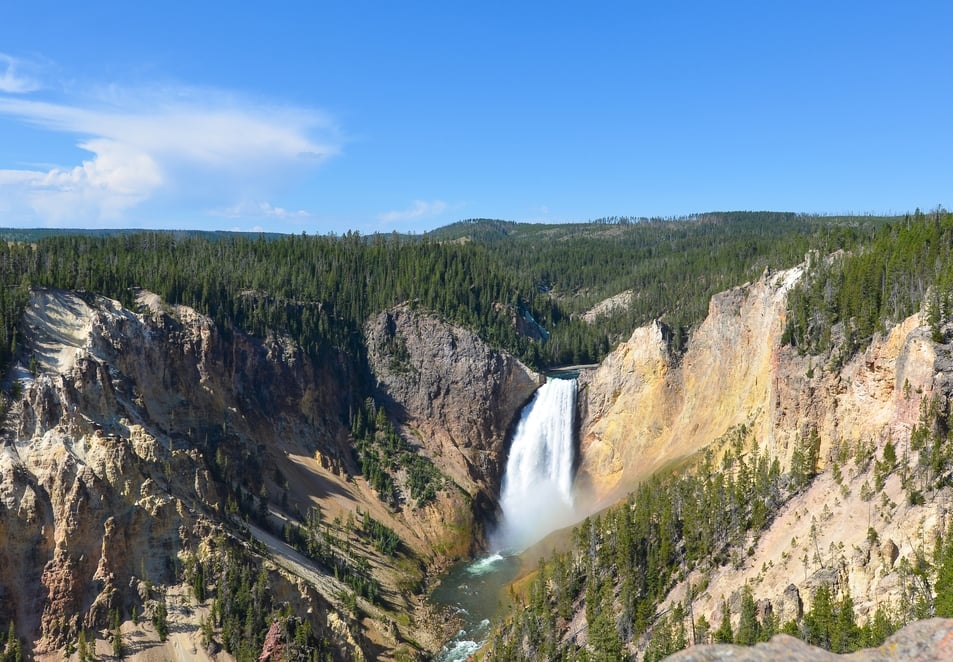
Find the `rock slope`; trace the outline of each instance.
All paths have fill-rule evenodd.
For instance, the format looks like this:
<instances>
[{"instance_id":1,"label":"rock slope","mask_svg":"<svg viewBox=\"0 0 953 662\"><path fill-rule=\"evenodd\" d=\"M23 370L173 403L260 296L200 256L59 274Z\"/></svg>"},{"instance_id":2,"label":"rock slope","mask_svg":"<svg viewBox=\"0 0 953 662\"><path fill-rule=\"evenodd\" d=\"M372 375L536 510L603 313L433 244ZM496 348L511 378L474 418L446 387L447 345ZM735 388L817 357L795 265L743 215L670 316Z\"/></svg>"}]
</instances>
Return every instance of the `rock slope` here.
<instances>
[{"instance_id":1,"label":"rock slope","mask_svg":"<svg viewBox=\"0 0 953 662\"><path fill-rule=\"evenodd\" d=\"M189 307L168 305L152 294L141 292L134 310L93 294L43 289L34 291L22 323L23 347L6 386L23 394L8 405L0 440L0 606L0 622L14 621L35 654L57 659L80 630L105 633L114 609L128 618L133 609L147 619L156 607L157 591L169 598L173 634L163 648L148 620L124 626L142 659L169 658L184 646L196 650L197 632L208 608L188 603L188 592L177 587L186 558L215 556L226 538L260 559L269 572L272 594L310 616L313 631L331 643L341 659L388 658L398 649L439 646L434 619L410 617L397 622L382 610L361 600L359 621L340 599L349 592L344 584L257 525L242 523L235 509L253 508L274 533L288 520L318 505L326 521L352 522L365 512L398 533L406 548L400 568L365 544L347 552L364 555L392 611L417 614L425 605L405 587L417 580L421 561L438 565L469 548L476 507L490 508L507 428L536 385L535 376L512 358L490 350L472 334L400 308L370 323L371 349L382 395L412 441L459 487L444 491L428 507L386 506L357 470L347 414L352 408L353 362L329 352L318 362L284 337L253 338L232 329L226 333ZM405 373L379 350L395 332L406 345L411 373Z\"/></svg>"},{"instance_id":2,"label":"rock slope","mask_svg":"<svg viewBox=\"0 0 953 662\"><path fill-rule=\"evenodd\" d=\"M677 601L687 602L691 590L695 617L704 614L711 624L720 622L724 600L737 624L742 587L748 585L761 606L785 622L809 608L818 586L829 585L836 596L849 591L861 623L880 605L894 611L918 598L912 570L932 555L935 538L947 528L953 499L950 487L936 488L923 479L921 455L911 443L911 435L930 406L947 412L953 381L952 345L933 342L924 318L918 314L900 322L841 367L826 357L801 356L796 349L780 343L786 316L786 293L802 274L802 269L764 275L760 280L713 297L708 316L691 339L685 354L678 361L668 353L664 327L657 324L638 329L595 370L583 374L581 461L577 482L597 504L609 502L661 467L674 467L706 447L722 448L726 433L743 425L760 450L789 468L796 445L816 434L820 475L786 504L766 530L750 537L725 565L697 571L675 587L662 609ZM888 444L898 460L883 460ZM925 493L913 489L923 482Z\"/></svg>"},{"instance_id":3,"label":"rock slope","mask_svg":"<svg viewBox=\"0 0 953 662\"><path fill-rule=\"evenodd\" d=\"M946 662L953 659L953 619L931 619L913 623L894 634L882 645L874 649L868 649L845 655L836 655L812 646L790 636L777 635L769 642L750 647L727 645L710 645L698 646L675 654L666 659L672 662L714 662L722 660L731 660L737 662L774 662L779 659L794 662L887 662L897 661L914 662Z\"/></svg>"}]
</instances>

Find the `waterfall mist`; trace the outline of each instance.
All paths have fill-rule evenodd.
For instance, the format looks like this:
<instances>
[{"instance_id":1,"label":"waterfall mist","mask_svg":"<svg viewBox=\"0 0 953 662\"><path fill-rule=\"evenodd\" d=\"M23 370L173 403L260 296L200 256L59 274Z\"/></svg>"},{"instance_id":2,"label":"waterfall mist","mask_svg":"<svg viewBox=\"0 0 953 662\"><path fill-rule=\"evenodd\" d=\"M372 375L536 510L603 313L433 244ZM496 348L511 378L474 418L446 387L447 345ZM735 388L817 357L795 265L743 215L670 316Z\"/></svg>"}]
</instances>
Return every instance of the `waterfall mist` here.
<instances>
[{"instance_id":1,"label":"waterfall mist","mask_svg":"<svg viewBox=\"0 0 953 662\"><path fill-rule=\"evenodd\" d=\"M500 502L503 520L491 540L494 550L521 551L554 530L570 524L575 520L573 504L572 485L573 479L575 406L577 383L575 379L550 379L524 408L513 438L507 463L503 476Z\"/></svg>"}]
</instances>

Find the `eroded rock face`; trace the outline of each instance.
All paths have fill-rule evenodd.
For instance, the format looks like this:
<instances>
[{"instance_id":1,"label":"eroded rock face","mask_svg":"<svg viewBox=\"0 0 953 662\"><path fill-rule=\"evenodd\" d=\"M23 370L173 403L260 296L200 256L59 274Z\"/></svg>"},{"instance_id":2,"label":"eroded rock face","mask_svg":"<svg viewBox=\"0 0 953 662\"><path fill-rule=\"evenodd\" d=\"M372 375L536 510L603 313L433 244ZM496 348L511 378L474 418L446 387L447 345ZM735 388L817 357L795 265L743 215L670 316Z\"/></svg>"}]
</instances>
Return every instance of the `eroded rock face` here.
<instances>
[{"instance_id":1,"label":"eroded rock face","mask_svg":"<svg viewBox=\"0 0 953 662\"><path fill-rule=\"evenodd\" d=\"M678 410L682 392L673 385L674 358L669 354L664 327L656 323L635 330L628 341L619 345L595 371L583 371L580 377L581 463L577 474L577 486L598 498L612 494L619 485L626 486L640 455L662 443L669 434L674 414Z\"/></svg>"},{"instance_id":2,"label":"eroded rock face","mask_svg":"<svg viewBox=\"0 0 953 662\"><path fill-rule=\"evenodd\" d=\"M22 322L26 344L16 374L24 393L9 409L0 442L0 621L16 621L20 635L34 643L33 652L55 655L83 629L104 631L112 610L148 617L156 596L147 587L174 584L187 555L212 556L222 536L242 545L248 533L239 531L234 501L244 499L278 530L288 513L304 513L317 504L326 520L354 518L359 509L394 530L416 557L437 567L470 550L480 511L491 512L508 428L537 385L537 376L508 355L491 350L473 334L402 307L369 322L370 354L388 411L400 420L400 429L452 480L428 504L384 504L357 469L349 432L354 363L329 352L315 361L287 337L254 338L236 331L220 332L212 320L185 306L169 306L154 295L140 292L134 311L102 297L56 290L35 290ZM431 641L427 624L376 623L372 617L357 623L338 603L348 588L332 575L297 558L282 558L271 571L273 595L308 612L314 632L332 642L342 659L361 659L363 642ZM387 559L372 559L371 569L401 612L421 607ZM275 555L272 543L253 527L252 534ZM181 626L198 629L198 620Z\"/></svg>"},{"instance_id":3,"label":"eroded rock face","mask_svg":"<svg viewBox=\"0 0 953 662\"><path fill-rule=\"evenodd\" d=\"M931 549L937 534L945 532L953 506L953 491L948 487L930 488L928 497L913 500L901 477L907 471L919 476L918 454L909 441L924 408L934 403L942 412L953 395L953 344L934 343L921 314L901 321L843 365L831 358L807 356L780 342L786 318L786 295L803 273L801 268L762 276L758 281L714 296L707 316L690 341L680 361L668 354L664 328L656 323L637 330L596 369L582 375L582 459L576 485L590 491L596 504L611 502L653 472L708 447L722 448L727 434L743 426L759 450L788 470L796 444L817 433L820 475L782 507L770 525L732 552L732 562L692 573L687 582L678 583L660 607L661 611L692 594L694 614L704 614L713 623L723 600L736 601L744 585L751 585L756 601L768 600L783 623L809 609L818 585L828 585L836 596L851 595L861 623L872 617L879 605L888 608L904 599L904 568L914 567L921 549ZM899 461L878 479L875 459L879 461L889 440ZM689 584L708 586L701 596L688 590Z\"/></svg>"},{"instance_id":4,"label":"eroded rock face","mask_svg":"<svg viewBox=\"0 0 953 662\"><path fill-rule=\"evenodd\" d=\"M541 377L508 354L492 349L473 333L403 305L375 316L366 325L369 361L377 382L380 398L408 438L417 441L428 455L459 485L471 495L496 496L504 462L506 437L521 409L541 383Z\"/></svg>"},{"instance_id":5,"label":"eroded rock face","mask_svg":"<svg viewBox=\"0 0 953 662\"><path fill-rule=\"evenodd\" d=\"M637 482L667 464L703 448L735 424L750 423L753 416L769 407L774 391L773 375L784 325L787 293L801 275L800 269L764 275L759 281L715 295L710 302L708 316L691 338L685 355L678 361L669 353L665 329L658 322L635 330L628 341L619 345L596 370L584 371L580 378L582 397L581 454L578 481L597 500L607 500L625 493Z\"/></svg>"},{"instance_id":6,"label":"eroded rock face","mask_svg":"<svg viewBox=\"0 0 953 662\"><path fill-rule=\"evenodd\" d=\"M221 482L211 479L210 471L224 472L227 463L247 463L248 473L233 471L234 479L276 490L273 480L262 477L289 449L281 450L277 440L294 434L308 453L319 448L327 455L344 456L347 442L339 367L315 365L290 343L274 338L261 341L236 333L224 339L210 320L185 307L164 307L155 297L143 295L139 314L123 309L116 301L61 291L41 290L34 292L24 318L25 356L33 359L34 374L19 370L24 395L10 407L0 439L0 610L3 622L16 621L21 636L35 641L35 652L53 651L74 640L79 628L106 628L113 608L127 615L133 606L147 617L150 597L144 585L174 583L180 552L199 549L202 542L226 531L213 522L224 518L225 500ZM316 611L327 611L327 603L314 603Z\"/></svg>"},{"instance_id":7,"label":"eroded rock face","mask_svg":"<svg viewBox=\"0 0 953 662\"><path fill-rule=\"evenodd\" d=\"M803 604L798 587L793 584L789 584L783 593L778 603L777 613L779 622L784 623L792 621L797 621L803 616Z\"/></svg>"},{"instance_id":8,"label":"eroded rock face","mask_svg":"<svg viewBox=\"0 0 953 662\"><path fill-rule=\"evenodd\" d=\"M889 436L896 442L905 439L919 418L921 404L935 395L944 399L953 384L953 363L948 346L937 350L920 315L915 315L894 326L886 336L875 338L867 350L835 371L821 358L800 355L795 348L780 343L786 317L786 294L802 275L803 267L766 275L757 281L713 296L707 317L694 334L679 362L668 354L664 328L656 323L637 330L594 370L584 371L580 381L584 396L582 405L580 486L587 487L598 497L616 497L659 468L704 448L733 428L745 424L761 447L787 465L797 441L816 429L821 441L821 466L827 466L834 445L866 438L882 445Z\"/></svg>"}]
</instances>

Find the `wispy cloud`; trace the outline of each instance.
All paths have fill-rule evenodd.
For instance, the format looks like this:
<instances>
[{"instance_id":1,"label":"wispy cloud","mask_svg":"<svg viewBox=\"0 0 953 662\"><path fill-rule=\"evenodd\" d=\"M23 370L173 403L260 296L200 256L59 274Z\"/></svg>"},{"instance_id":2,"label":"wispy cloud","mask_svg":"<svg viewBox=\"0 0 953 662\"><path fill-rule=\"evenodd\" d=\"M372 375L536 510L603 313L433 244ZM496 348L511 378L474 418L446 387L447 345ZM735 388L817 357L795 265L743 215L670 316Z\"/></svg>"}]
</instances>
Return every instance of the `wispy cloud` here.
<instances>
[{"instance_id":1,"label":"wispy cloud","mask_svg":"<svg viewBox=\"0 0 953 662\"><path fill-rule=\"evenodd\" d=\"M33 64L0 52L0 92L11 94L20 94L32 92L41 88L40 82L33 77L22 72L23 69L33 69Z\"/></svg>"},{"instance_id":2,"label":"wispy cloud","mask_svg":"<svg viewBox=\"0 0 953 662\"><path fill-rule=\"evenodd\" d=\"M214 201L234 197L236 189L267 189L285 177L321 164L341 151L339 133L332 119L317 110L257 102L215 90L167 86L132 90L111 87L85 102L48 103L21 96L0 96L0 115L48 131L72 137L75 145L92 155L77 165L61 165L44 169L0 170L0 191L8 200L8 206L21 207L44 221L120 219L126 211L156 197ZM277 218L296 213L265 204L257 213Z\"/></svg>"},{"instance_id":3,"label":"wispy cloud","mask_svg":"<svg viewBox=\"0 0 953 662\"><path fill-rule=\"evenodd\" d=\"M252 203L244 202L233 206L211 210L208 215L226 218L266 218L280 220L301 220L311 218L311 213L305 210L289 210L266 202Z\"/></svg>"},{"instance_id":4,"label":"wispy cloud","mask_svg":"<svg viewBox=\"0 0 953 662\"><path fill-rule=\"evenodd\" d=\"M445 201L437 200L429 201L415 200L409 208L402 210L396 210L383 213L378 215L379 220L385 223L412 220L434 217L439 215L448 209L448 205Z\"/></svg>"}]
</instances>

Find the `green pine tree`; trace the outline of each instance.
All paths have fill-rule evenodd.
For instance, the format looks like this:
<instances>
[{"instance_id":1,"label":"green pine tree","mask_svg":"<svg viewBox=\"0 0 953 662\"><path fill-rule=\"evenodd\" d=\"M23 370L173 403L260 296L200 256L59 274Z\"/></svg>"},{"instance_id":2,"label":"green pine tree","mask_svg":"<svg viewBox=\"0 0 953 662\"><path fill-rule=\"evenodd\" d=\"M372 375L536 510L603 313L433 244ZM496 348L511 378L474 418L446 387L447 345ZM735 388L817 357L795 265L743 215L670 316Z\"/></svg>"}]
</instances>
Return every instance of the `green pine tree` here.
<instances>
[{"instance_id":1,"label":"green pine tree","mask_svg":"<svg viewBox=\"0 0 953 662\"><path fill-rule=\"evenodd\" d=\"M4 662L23 662L24 658L22 646L22 643L17 635L16 630L15 623L11 620L8 630L4 646L0 650L3 653L1 658Z\"/></svg>"},{"instance_id":2,"label":"green pine tree","mask_svg":"<svg viewBox=\"0 0 953 662\"><path fill-rule=\"evenodd\" d=\"M121 658L123 654L123 641L121 629L121 617L118 609L114 609L111 613L112 650L115 657Z\"/></svg>"},{"instance_id":3,"label":"green pine tree","mask_svg":"<svg viewBox=\"0 0 953 662\"><path fill-rule=\"evenodd\" d=\"M161 641L166 641L168 634L168 612L164 597L161 597L157 603L153 611L152 620L154 626Z\"/></svg>"},{"instance_id":4,"label":"green pine tree","mask_svg":"<svg viewBox=\"0 0 953 662\"><path fill-rule=\"evenodd\" d=\"M694 644L708 644L711 627L710 624L705 616L701 614L695 624L695 639Z\"/></svg>"},{"instance_id":5,"label":"green pine tree","mask_svg":"<svg viewBox=\"0 0 953 662\"><path fill-rule=\"evenodd\" d=\"M861 631L856 622L853 600L847 591L837 604L834 625L831 636L831 650L836 653L847 653L858 649L862 643Z\"/></svg>"},{"instance_id":6,"label":"green pine tree","mask_svg":"<svg viewBox=\"0 0 953 662\"><path fill-rule=\"evenodd\" d=\"M811 609L804 617L804 640L810 644L831 650L832 638L832 631L835 626L834 607L829 586L820 586L815 594Z\"/></svg>"},{"instance_id":7,"label":"green pine tree","mask_svg":"<svg viewBox=\"0 0 953 662\"><path fill-rule=\"evenodd\" d=\"M77 649L78 658L80 662L86 662L95 659L93 652L90 650L90 646L87 640L87 636L85 628L80 630L78 638Z\"/></svg>"},{"instance_id":8,"label":"green pine tree","mask_svg":"<svg viewBox=\"0 0 953 662\"><path fill-rule=\"evenodd\" d=\"M953 617L953 522L951 522L946 534L937 544L940 551L937 560L937 578L935 584L936 597L934 603L936 616L947 618Z\"/></svg>"},{"instance_id":9,"label":"green pine tree","mask_svg":"<svg viewBox=\"0 0 953 662\"><path fill-rule=\"evenodd\" d=\"M730 612L727 601L723 601L722 606L722 619L718 628L714 634L714 639L715 643L733 643L734 637L730 619Z\"/></svg>"},{"instance_id":10,"label":"green pine tree","mask_svg":"<svg viewBox=\"0 0 953 662\"><path fill-rule=\"evenodd\" d=\"M741 611L738 629L734 640L737 644L750 646L755 644L759 640L761 628L757 616L757 607L750 588L747 584L743 589L742 596Z\"/></svg>"}]
</instances>

